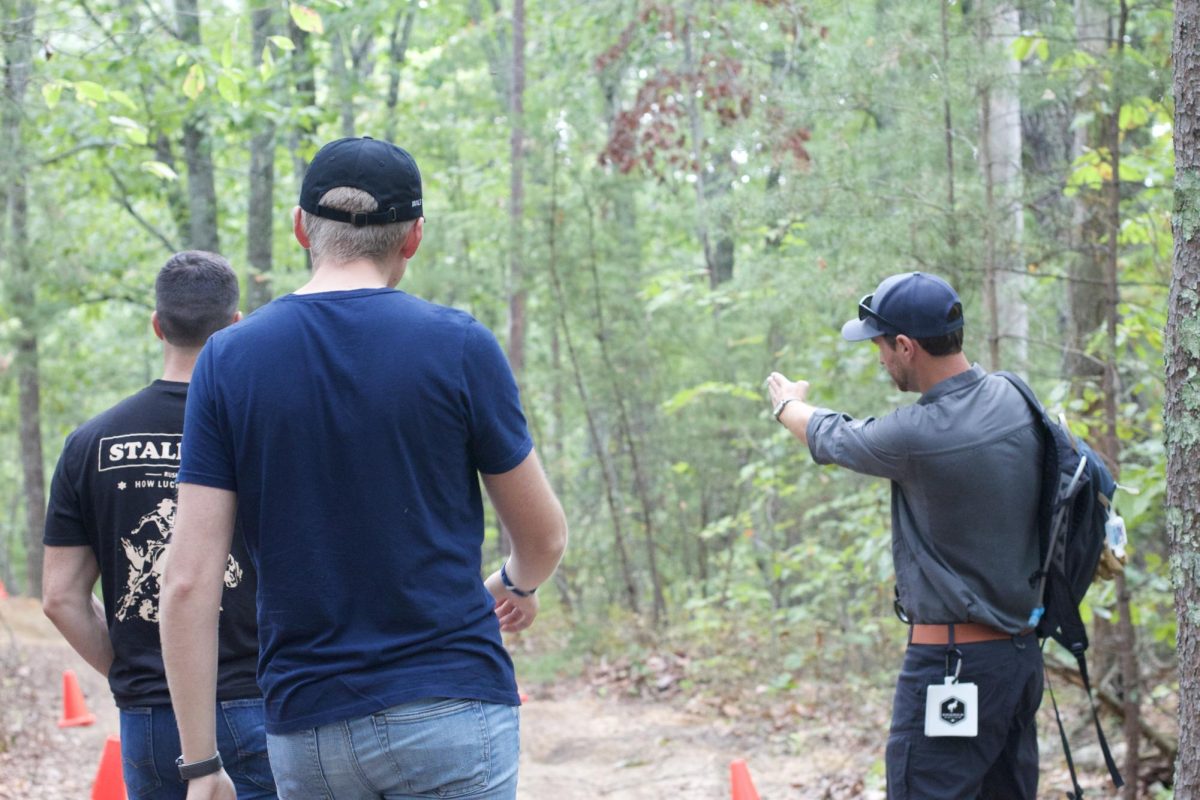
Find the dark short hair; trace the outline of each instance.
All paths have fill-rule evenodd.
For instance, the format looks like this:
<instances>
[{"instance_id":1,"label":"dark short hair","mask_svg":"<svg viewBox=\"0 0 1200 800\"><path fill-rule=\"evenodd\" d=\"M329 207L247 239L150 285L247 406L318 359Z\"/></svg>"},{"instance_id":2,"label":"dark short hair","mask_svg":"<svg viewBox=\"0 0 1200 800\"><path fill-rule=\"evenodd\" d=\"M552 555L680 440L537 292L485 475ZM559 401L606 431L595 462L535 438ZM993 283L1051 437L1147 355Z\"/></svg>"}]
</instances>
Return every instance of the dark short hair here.
<instances>
[{"instance_id":1,"label":"dark short hair","mask_svg":"<svg viewBox=\"0 0 1200 800\"><path fill-rule=\"evenodd\" d=\"M929 355L937 357L961 353L964 337L964 328L959 329L943 336L914 339ZM963 313L961 303L955 303L947 316L947 322L961 318ZM884 338L888 341L890 346L894 348L896 339L896 335L884 334Z\"/></svg>"},{"instance_id":2,"label":"dark short hair","mask_svg":"<svg viewBox=\"0 0 1200 800\"><path fill-rule=\"evenodd\" d=\"M213 333L229 325L238 308L239 286L237 277L227 259L215 253L195 250L179 252L170 257L158 274L155 285L156 305L159 326L166 341L177 347L201 347Z\"/></svg>"}]
</instances>

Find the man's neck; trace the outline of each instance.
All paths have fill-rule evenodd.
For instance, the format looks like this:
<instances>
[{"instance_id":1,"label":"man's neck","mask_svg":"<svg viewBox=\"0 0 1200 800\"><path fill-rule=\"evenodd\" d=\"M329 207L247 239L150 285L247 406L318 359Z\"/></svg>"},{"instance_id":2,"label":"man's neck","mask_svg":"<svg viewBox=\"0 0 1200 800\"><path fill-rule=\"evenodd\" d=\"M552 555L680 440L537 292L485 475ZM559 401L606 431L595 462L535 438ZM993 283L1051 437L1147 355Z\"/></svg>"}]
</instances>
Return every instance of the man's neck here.
<instances>
[{"instance_id":1,"label":"man's neck","mask_svg":"<svg viewBox=\"0 0 1200 800\"><path fill-rule=\"evenodd\" d=\"M167 381L189 383L198 357L200 352L200 348L178 348L164 343L163 350L163 370L161 379Z\"/></svg>"},{"instance_id":2,"label":"man's neck","mask_svg":"<svg viewBox=\"0 0 1200 800\"><path fill-rule=\"evenodd\" d=\"M315 264L311 280L292 293L297 294L309 294L321 292L344 291L363 289L384 288L389 286L387 278L388 271L385 267L367 259L359 259L342 263L327 263Z\"/></svg>"},{"instance_id":3,"label":"man's neck","mask_svg":"<svg viewBox=\"0 0 1200 800\"><path fill-rule=\"evenodd\" d=\"M939 383L969 370L972 366L964 354L960 352L952 355L939 357L927 357L918 374L917 388L920 393L924 394Z\"/></svg>"}]
</instances>

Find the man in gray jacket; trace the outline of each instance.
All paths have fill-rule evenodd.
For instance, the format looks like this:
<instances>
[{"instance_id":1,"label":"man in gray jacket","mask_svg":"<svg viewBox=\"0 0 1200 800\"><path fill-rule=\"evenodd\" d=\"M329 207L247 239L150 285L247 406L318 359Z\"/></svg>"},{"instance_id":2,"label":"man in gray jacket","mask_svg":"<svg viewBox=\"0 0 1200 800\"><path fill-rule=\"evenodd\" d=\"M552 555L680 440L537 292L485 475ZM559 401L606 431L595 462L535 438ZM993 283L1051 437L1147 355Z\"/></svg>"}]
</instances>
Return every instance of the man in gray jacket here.
<instances>
[{"instance_id":1,"label":"man in gray jacket","mask_svg":"<svg viewBox=\"0 0 1200 800\"><path fill-rule=\"evenodd\" d=\"M919 401L882 417L861 420L807 403L809 384L772 373L767 380L774 416L809 448L815 462L835 465L892 481L893 554L897 587L897 611L910 626L909 645L896 689L886 759L889 798L1035 798L1038 776L1035 716L1043 693L1041 651L1027 620L1039 599L1029 579L1039 566L1037 515L1042 444L1037 423L1020 394L1007 380L989 374L963 356L963 309L955 289L937 276L917 272L892 275L859 302L857 317L843 325L842 336L849 341L871 340L879 349L879 360L900 390L920 393Z\"/></svg>"}]
</instances>

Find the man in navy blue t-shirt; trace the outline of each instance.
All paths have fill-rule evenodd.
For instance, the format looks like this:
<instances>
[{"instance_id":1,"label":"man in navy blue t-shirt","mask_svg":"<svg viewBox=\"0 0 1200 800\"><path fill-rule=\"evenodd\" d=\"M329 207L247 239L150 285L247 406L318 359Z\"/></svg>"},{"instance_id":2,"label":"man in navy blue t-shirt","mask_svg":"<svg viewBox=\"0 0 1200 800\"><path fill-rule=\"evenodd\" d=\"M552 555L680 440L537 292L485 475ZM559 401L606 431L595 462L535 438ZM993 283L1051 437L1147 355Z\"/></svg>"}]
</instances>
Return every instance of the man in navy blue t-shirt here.
<instances>
[{"instance_id":1,"label":"man in navy blue t-shirt","mask_svg":"<svg viewBox=\"0 0 1200 800\"><path fill-rule=\"evenodd\" d=\"M313 257L312 280L209 341L197 364L187 405L175 538L163 588L163 648L193 798L233 798L232 787L214 757L212 705L215 628L222 571L236 516L259 575L259 683L264 692L270 758L282 798L444 796L511 799L515 794L519 740L515 678L500 632L525 629L538 613L535 589L553 573L566 544L566 521L533 449L512 372L493 334L469 315L394 290L421 241L424 223L420 175L411 155L397 146L367 138L350 138L326 144L309 166L294 215L295 236ZM482 581L483 512L479 476L512 539L512 554L503 568Z\"/></svg>"}]
</instances>

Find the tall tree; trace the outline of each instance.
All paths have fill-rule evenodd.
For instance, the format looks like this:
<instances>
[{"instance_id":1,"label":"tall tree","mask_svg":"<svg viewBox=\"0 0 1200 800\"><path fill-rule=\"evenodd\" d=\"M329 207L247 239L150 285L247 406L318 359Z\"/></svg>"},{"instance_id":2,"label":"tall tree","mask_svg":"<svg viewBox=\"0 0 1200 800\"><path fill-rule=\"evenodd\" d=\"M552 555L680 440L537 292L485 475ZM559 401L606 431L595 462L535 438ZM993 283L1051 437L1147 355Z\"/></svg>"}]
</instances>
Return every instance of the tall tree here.
<instances>
[{"instance_id":1,"label":"tall tree","mask_svg":"<svg viewBox=\"0 0 1200 800\"><path fill-rule=\"evenodd\" d=\"M255 129L250 142L250 162L248 172L249 195L247 211L247 263L250 271L247 280L246 304L248 312L268 302L272 298L271 273L273 262L273 235L276 126L271 114L259 114L253 122ZM273 27L274 12L271 5L252 4L251 17L251 62L261 59ZM266 94L271 94L271 81L268 77Z\"/></svg>"},{"instance_id":2,"label":"tall tree","mask_svg":"<svg viewBox=\"0 0 1200 800\"><path fill-rule=\"evenodd\" d=\"M1174 81L1174 146L1175 166L1174 263L1165 341L1167 396L1164 410L1167 451L1167 524L1171 547L1171 563L1176 595L1179 680L1179 757L1176 764L1174 789L1176 800L1198 800L1200 793L1200 685L1200 43L1200 0L1176 0L1173 45Z\"/></svg>"},{"instance_id":3,"label":"tall tree","mask_svg":"<svg viewBox=\"0 0 1200 800\"><path fill-rule=\"evenodd\" d=\"M525 67L525 0L514 0L512 27L513 34L509 102L510 129L509 256L508 289L508 354L515 376L519 382L523 380L525 371L526 309L527 292L524 277L524 181L525 120L524 113Z\"/></svg>"},{"instance_id":4,"label":"tall tree","mask_svg":"<svg viewBox=\"0 0 1200 800\"><path fill-rule=\"evenodd\" d=\"M1019 12L1013 3L1003 2L980 6L983 45L999 46L1001 72L982 87L981 96L983 167L987 207L985 254L985 296L989 321L989 352L991 369L999 369L1002 364L1002 342L1011 360L1004 366L1023 371L1027 361L1028 312L1023 294L1023 260L1021 251L1024 223L1021 162L1022 152L1021 109L1019 93L1020 63L1013 55L1013 45L1020 32Z\"/></svg>"},{"instance_id":5,"label":"tall tree","mask_svg":"<svg viewBox=\"0 0 1200 800\"><path fill-rule=\"evenodd\" d=\"M39 368L39 325L34 277L29 253L28 170L24 126L26 93L31 77L35 10L32 0L5 4L5 102L1 123L5 154L6 214L4 249L12 277L12 303L20 328L17 338L17 360L19 419L19 442L24 488L28 594L40 597L42 585L42 539L45 509L45 485L42 440L41 407L41 378Z\"/></svg>"},{"instance_id":6,"label":"tall tree","mask_svg":"<svg viewBox=\"0 0 1200 800\"><path fill-rule=\"evenodd\" d=\"M183 142L187 174L187 183L190 225L186 242L189 248L220 252L217 218L217 204L211 138L207 129L208 122L205 114L198 107L190 110L183 123ZM198 0L176 0L176 21L179 39L199 53L202 42Z\"/></svg>"}]
</instances>

